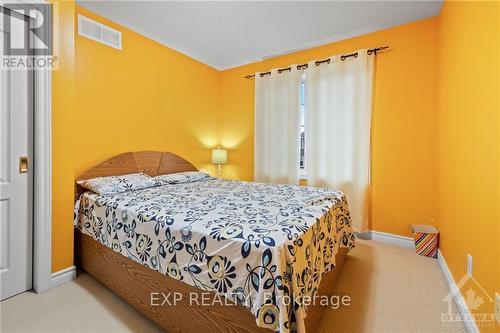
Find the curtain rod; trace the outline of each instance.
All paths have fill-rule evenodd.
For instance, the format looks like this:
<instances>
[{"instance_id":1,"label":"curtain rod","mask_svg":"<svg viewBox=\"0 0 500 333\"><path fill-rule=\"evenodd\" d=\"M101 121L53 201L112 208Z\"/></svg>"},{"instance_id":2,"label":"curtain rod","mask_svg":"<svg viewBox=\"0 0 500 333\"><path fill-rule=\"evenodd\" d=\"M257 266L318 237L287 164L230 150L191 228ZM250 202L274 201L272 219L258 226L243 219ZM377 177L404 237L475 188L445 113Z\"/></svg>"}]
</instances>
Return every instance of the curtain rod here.
<instances>
[{"instance_id":1,"label":"curtain rod","mask_svg":"<svg viewBox=\"0 0 500 333\"><path fill-rule=\"evenodd\" d=\"M370 55L372 54L376 55L378 51L381 51L389 48L389 46L382 46L384 47L379 47L367 50L367 54ZM355 52L355 53L343 55L339 58L343 61L348 58L351 57L355 57L355 59L358 55L358 52ZM330 59L326 59L324 60L320 60L315 62L316 67L317 66L323 63L330 63ZM308 68L308 64L307 63L303 64L297 65L297 69L299 70ZM280 73L284 71L289 71L291 70L291 66L287 67L278 69L278 73ZM272 71L267 71L269 72L264 72L260 73L261 78L262 77L266 75L270 75ZM255 74L251 74L253 75L248 75L244 77L247 79L256 77L255 76Z\"/></svg>"}]
</instances>

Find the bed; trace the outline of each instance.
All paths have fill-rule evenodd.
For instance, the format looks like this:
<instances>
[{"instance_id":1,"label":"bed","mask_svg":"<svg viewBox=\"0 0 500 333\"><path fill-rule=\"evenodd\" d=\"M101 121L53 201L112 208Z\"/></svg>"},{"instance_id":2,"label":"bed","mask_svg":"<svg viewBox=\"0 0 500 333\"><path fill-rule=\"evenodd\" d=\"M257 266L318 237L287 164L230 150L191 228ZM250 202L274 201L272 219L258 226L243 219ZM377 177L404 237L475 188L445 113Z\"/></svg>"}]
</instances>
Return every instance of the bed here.
<instances>
[{"instance_id":1,"label":"bed","mask_svg":"<svg viewBox=\"0 0 500 333\"><path fill-rule=\"evenodd\" d=\"M197 178L131 191L107 195L99 195L82 189L77 183L75 197L75 260L78 265L168 332L314 332L324 307L316 297L331 294L334 281L349 249L354 246L354 236L346 200L342 193L329 189L225 180L202 176ZM198 171L193 165L184 159L170 152L128 152L111 158L79 176L78 180L115 175L122 175L140 172L153 176Z\"/></svg>"}]
</instances>

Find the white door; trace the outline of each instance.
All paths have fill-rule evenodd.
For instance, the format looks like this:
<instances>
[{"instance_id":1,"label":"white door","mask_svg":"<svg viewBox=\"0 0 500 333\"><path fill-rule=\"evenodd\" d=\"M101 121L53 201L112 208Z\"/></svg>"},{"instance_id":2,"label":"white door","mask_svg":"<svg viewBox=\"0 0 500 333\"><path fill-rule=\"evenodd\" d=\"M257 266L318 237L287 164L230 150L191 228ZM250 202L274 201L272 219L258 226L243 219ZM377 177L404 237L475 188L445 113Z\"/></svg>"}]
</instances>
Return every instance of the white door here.
<instances>
[{"instance_id":1,"label":"white door","mask_svg":"<svg viewBox=\"0 0 500 333\"><path fill-rule=\"evenodd\" d=\"M33 77L29 70L0 70L0 280L0 300L31 289L32 283L32 216L31 212L32 202L32 171L30 154L32 137L31 133ZM0 59L4 54L4 41L9 32L3 23L6 14L0 13ZM23 165L22 158L28 157L28 164L27 168ZM20 38L24 37L20 33Z\"/></svg>"}]
</instances>

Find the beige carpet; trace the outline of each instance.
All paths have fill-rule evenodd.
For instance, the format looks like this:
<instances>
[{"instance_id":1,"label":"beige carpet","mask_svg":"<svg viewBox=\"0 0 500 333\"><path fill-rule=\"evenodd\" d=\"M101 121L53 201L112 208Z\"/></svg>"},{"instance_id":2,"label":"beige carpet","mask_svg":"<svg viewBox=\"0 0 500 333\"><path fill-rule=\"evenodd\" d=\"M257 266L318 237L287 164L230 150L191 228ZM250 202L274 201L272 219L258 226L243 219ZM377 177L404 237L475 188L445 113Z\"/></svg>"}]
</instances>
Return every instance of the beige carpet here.
<instances>
[{"instance_id":1,"label":"beige carpet","mask_svg":"<svg viewBox=\"0 0 500 333\"><path fill-rule=\"evenodd\" d=\"M417 256L413 250L372 241L360 241L358 247L352 251L345 264L336 286L337 294L351 296L352 305L335 310L327 308L320 324L320 332L379 332L383 333L398 332L465 332L464 327L447 327L442 325L441 314L448 312L448 305L443 300L448 291L436 260ZM1 325L1 332L160 332L158 327L88 275L81 274L73 282L41 294L28 292L6 300L0 303Z\"/></svg>"},{"instance_id":2,"label":"beige carpet","mask_svg":"<svg viewBox=\"0 0 500 333\"><path fill-rule=\"evenodd\" d=\"M448 303L443 300L449 291L436 259L429 258L416 255L413 249L405 248L374 241L360 241L358 245L350 254L337 281L335 293L351 295L352 305L336 310L326 309L320 325L320 332L381 332L385 333L398 332L466 332L464 325L450 327L446 327L441 320L441 315L448 313ZM452 312L457 313L457 307L453 304Z\"/></svg>"}]
</instances>

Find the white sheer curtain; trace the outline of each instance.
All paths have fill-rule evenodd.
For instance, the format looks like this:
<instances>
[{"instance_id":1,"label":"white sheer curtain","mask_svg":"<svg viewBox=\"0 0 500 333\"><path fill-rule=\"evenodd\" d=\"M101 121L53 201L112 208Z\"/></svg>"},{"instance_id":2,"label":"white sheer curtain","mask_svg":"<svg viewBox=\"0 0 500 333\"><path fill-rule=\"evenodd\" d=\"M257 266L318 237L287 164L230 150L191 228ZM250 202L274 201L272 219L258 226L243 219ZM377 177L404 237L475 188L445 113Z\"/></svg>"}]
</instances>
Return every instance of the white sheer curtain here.
<instances>
[{"instance_id":1,"label":"white sheer curtain","mask_svg":"<svg viewBox=\"0 0 500 333\"><path fill-rule=\"evenodd\" d=\"M342 61L339 55L330 58L330 63L324 63L316 66L314 61L310 62L306 74L306 82L305 161L307 173L308 185L335 188L345 193L348 202L355 230L360 232L368 230L368 193L370 181L370 153L373 65L374 57L367 55L367 50L359 50L356 57L349 57Z\"/></svg>"},{"instance_id":2,"label":"white sheer curtain","mask_svg":"<svg viewBox=\"0 0 500 333\"><path fill-rule=\"evenodd\" d=\"M260 72L255 74L255 134L254 161L254 181L265 182L298 184L299 178L300 117L300 92L302 71L297 70L297 66L291 66L291 70L278 73L278 70L272 70L270 75L260 76Z\"/></svg>"}]
</instances>

